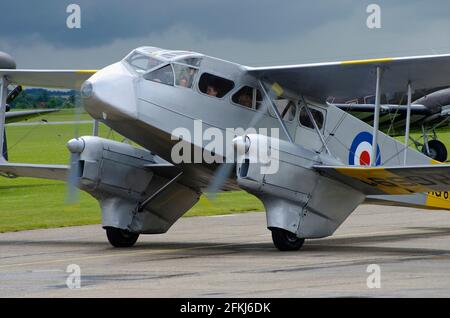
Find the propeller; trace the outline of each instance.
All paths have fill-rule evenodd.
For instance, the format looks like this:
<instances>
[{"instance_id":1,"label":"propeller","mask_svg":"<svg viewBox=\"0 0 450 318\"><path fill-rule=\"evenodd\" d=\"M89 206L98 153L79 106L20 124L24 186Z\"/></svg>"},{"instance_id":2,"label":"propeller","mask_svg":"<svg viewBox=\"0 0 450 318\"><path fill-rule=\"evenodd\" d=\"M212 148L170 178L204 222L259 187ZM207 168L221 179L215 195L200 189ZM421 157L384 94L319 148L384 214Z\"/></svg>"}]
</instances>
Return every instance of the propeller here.
<instances>
[{"instance_id":1,"label":"propeller","mask_svg":"<svg viewBox=\"0 0 450 318\"><path fill-rule=\"evenodd\" d=\"M232 173L235 166L235 159L233 163L222 163L219 167L215 172L213 177L206 191L206 195L207 199L211 200L215 200L217 194L224 185ZM248 126L248 128L255 128L263 118L267 111L271 100L267 100L266 94L265 93L262 101L261 105L253 117ZM266 90L268 95L272 99L278 96L282 96L283 90L279 84L273 83L270 90ZM232 155L228 152L226 158L228 158ZM261 82L262 86L264 84ZM235 153L234 151L231 153Z\"/></svg>"},{"instance_id":2,"label":"propeller","mask_svg":"<svg viewBox=\"0 0 450 318\"><path fill-rule=\"evenodd\" d=\"M82 97L78 94L76 94L75 99L75 117L74 134L74 138L68 141L67 147L70 152L69 172L68 177L67 183L67 187L66 204L75 204L79 202L79 190L78 188L81 169L80 162L80 155L84 148L84 141L79 138L79 124L76 124L81 120L81 116L83 108L83 104Z\"/></svg>"}]
</instances>

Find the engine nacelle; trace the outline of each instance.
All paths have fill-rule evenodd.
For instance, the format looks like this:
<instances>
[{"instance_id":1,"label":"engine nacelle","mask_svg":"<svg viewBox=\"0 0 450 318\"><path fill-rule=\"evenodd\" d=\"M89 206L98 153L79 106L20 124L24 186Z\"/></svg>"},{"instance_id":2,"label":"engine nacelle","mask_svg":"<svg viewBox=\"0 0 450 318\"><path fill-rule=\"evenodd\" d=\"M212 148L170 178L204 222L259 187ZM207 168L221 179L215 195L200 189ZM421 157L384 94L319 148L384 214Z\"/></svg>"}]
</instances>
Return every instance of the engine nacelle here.
<instances>
[{"instance_id":1,"label":"engine nacelle","mask_svg":"<svg viewBox=\"0 0 450 318\"><path fill-rule=\"evenodd\" d=\"M111 227L123 229L138 233L154 234L166 232L172 225L178 219L198 201L200 195L195 191L179 183L170 184L170 188L153 196L180 170L148 151L123 143L97 137L89 136L70 140L67 145L71 152L80 154L78 164L80 165L78 184L79 188L89 193L99 201L102 211L102 227ZM163 163L165 172L162 176L155 168ZM144 207L138 208L142 202L149 198L154 198Z\"/></svg>"},{"instance_id":2,"label":"engine nacelle","mask_svg":"<svg viewBox=\"0 0 450 318\"><path fill-rule=\"evenodd\" d=\"M268 228L281 228L296 234L302 238L319 238L331 235L348 216L364 199L364 195L354 189L321 175L313 168L314 164L319 164L326 160L332 160L295 144L258 134L251 134L244 137L238 137L235 141L237 152L237 182L242 188L258 197L265 205ZM338 164L340 163L328 161L327 164Z\"/></svg>"},{"instance_id":3,"label":"engine nacelle","mask_svg":"<svg viewBox=\"0 0 450 318\"><path fill-rule=\"evenodd\" d=\"M80 154L79 165L80 163L79 187L92 195L105 194L131 199L139 200L146 194L145 191L153 177L153 172L144 166L155 163L153 154L148 151L131 146L131 145L102 138L89 136L76 139L81 144L75 146L80 147Z\"/></svg>"}]
</instances>

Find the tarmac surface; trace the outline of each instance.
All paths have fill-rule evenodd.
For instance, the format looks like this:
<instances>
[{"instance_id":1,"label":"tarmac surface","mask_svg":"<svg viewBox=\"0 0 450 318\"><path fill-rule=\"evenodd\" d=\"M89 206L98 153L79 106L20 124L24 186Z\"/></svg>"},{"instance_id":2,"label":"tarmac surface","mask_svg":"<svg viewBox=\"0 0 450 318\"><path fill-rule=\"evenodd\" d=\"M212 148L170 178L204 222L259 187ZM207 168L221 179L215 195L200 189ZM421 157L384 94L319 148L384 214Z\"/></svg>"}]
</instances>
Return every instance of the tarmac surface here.
<instances>
[{"instance_id":1,"label":"tarmac surface","mask_svg":"<svg viewBox=\"0 0 450 318\"><path fill-rule=\"evenodd\" d=\"M249 213L226 216L182 218L167 234L141 236L136 246L130 249L114 249L108 244L105 234L99 225L28 231L0 234L0 297L450 297L450 216L448 212L376 206L361 206L331 238L307 241L301 251L281 253L274 248L266 226L264 213ZM81 270L80 289L69 289L66 283L75 281L66 270L70 264L77 264ZM378 264L380 271L380 288L368 288L367 281L374 283L374 272L367 273L369 264Z\"/></svg>"}]
</instances>

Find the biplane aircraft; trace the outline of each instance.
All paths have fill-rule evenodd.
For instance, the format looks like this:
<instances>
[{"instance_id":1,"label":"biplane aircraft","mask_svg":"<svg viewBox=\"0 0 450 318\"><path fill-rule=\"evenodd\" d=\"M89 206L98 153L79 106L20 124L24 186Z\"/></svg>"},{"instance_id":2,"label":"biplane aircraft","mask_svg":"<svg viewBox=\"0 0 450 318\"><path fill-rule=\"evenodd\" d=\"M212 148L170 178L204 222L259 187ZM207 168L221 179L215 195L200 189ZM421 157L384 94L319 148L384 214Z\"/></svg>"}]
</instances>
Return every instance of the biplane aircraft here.
<instances>
[{"instance_id":1,"label":"biplane aircraft","mask_svg":"<svg viewBox=\"0 0 450 318\"><path fill-rule=\"evenodd\" d=\"M8 93L5 103L5 112L6 112L4 120L5 123L11 123L26 120L43 114L58 111L53 109L41 109L33 110L19 111L9 112L10 108L9 104L20 94L22 90L22 86L18 85ZM0 69L13 69L17 67L13 59L7 54L3 52L0 52ZM8 160L7 144L6 133L3 129L3 149L2 154L4 159Z\"/></svg>"},{"instance_id":2,"label":"biplane aircraft","mask_svg":"<svg viewBox=\"0 0 450 318\"><path fill-rule=\"evenodd\" d=\"M95 135L73 138L67 145L72 157L70 165L37 165L2 162L0 171L9 175L38 177L68 181L69 185L86 191L98 200L102 213L102 225L111 244L117 247L129 247L134 245L140 234L164 233L197 202L202 193L242 189L256 196L265 206L268 227L275 245L280 250L299 250L305 240L330 236L361 203L422 207L430 209L449 209L450 166L407 146L411 120L413 90L417 91L450 86L450 55L426 56L267 67L249 67L193 52L168 50L152 47L142 47L134 50L122 60L99 70L42 70L0 69L2 100L0 117L4 117L5 99L8 84L59 88L80 89L84 108L96 120L103 123L139 146L108 140ZM380 131L381 94L406 92L405 144ZM330 95L338 99L374 95L372 127L327 100ZM231 146L209 147L212 138L188 138L197 135L204 136L210 128L225 135L231 131ZM192 150L189 159L197 153L202 154L200 160L174 160L174 149L178 149L180 143ZM268 145L265 160L258 158L259 145ZM273 165L277 170L263 169ZM217 160L206 160L206 155Z\"/></svg>"}]
</instances>

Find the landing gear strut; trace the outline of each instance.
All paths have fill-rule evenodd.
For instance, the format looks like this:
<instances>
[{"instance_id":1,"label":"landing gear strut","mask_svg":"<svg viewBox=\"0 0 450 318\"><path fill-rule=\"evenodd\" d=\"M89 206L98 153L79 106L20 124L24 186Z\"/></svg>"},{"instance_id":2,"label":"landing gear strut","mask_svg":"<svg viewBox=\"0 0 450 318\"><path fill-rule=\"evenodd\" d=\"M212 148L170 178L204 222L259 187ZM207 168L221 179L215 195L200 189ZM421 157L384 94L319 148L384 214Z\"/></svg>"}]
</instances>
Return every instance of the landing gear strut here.
<instances>
[{"instance_id":1,"label":"landing gear strut","mask_svg":"<svg viewBox=\"0 0 450 318\"><path fill-rule=\"evenodd\" d=\"M272 233L272 239L275 246L281 251L294 251L299 250L302 246L304 242L304 238L298 238L295 234L283 229L279 228L270 228L270 229Z\"/></svg>"},{"instance_id":2,"label":"landing gear strut","mask_svg":"<svg viewBox=\"0 0 450 318\"><path fill-rule=\"evenodd\" d=\"M121 248L125 247L129 247L133 246L136 242L139 236L139 234L138 233L134 233L129 231L117 228L110 227L106 227L106 232L108 240L112 246Z\"/></svg>"}]
</instances>

